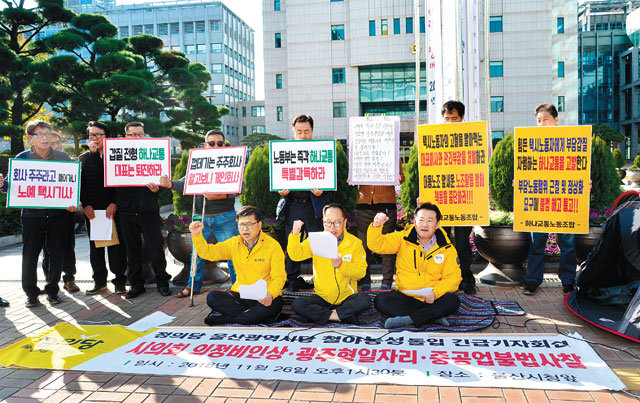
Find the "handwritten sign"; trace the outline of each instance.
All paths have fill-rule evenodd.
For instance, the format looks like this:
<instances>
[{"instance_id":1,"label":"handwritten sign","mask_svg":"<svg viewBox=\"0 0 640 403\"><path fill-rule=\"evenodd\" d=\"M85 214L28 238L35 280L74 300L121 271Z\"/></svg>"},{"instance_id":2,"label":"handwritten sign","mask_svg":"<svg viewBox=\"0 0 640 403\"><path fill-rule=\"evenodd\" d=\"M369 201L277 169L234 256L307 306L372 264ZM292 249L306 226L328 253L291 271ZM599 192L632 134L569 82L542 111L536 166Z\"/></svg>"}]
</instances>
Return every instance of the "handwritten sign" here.
<instances>
[{"instance_id":1,"label":"handwritten sign","mask_svg":"<svg viewBox=\"0 0 640 403\"><path fill-rule=\"evenodd\" d=\"M108 138L104 140L105 187L124 186L146 186L149 182L158 183L161 176L171 174L170 157L170 138L137 138L133 139L115 138Z\"/></svg>"},{"instance_id":2,"label":"handwritten sign","mask_svg":"<svg viewBox=\"0 0 640 403\"><path fill-rule=\"evenodd\" d=\"M489 225L488 148L487 125L482 121L419 126L418 146L419 156L419 193L421 202L431 202L438 205L443 215L441 225L456 226Z\"/></svg>"},{"instance_id":3,"label":"handwritten sign","mask_svg":"<svg viewBox=\"0 0 640 403\"><path fill-rule=\"evenodd\" d=\"M65 209L70 206L75 206L79 205L80 185L80 162L24 159L10 159L9 168L9 187L7 201L7 207L18 208L32 208Z\"/></svg>"},{"instance_id":4,"label":"handwritten sign","mask_svg":"<svg viewBox=\"0 0 640 403\"><path fill-rule=\"evenodd\" d=\"M514 145L514 230L521 231L587 234L589 225L588 219L590 197L589 193L591 142L591 126L578 126L564 127L554 126L552 127L537 127L515 128Z\"/></svg>"},{"instance_id":5,"label":"handwritten sign","mask_svg":"<svg viewBox=\"0 0 640 403\"><path fill-rule=\"evenodd\" d=\"M399 166L398 161L399 153L400 119L397 115L389 117L353 117L349 119L349 179L351 185L395 185L399 183Z\"/></svg>"},{"instance_id":6,"label":"handwritten sign","mask_svg":"<svg viewBox=\"0 0 640 403\"><path fill-rule=\"evenodd\" d=\"M240 147L232 147L201 149L190 149L189 160L185 181L184 192L185 195L192 195L206 193L216 193L221 194L240 193L241 191L246 153L247 148L244 146Z\"/></svg>"},{"instance_id":7,"label":"handwritten sign","mask_svg":"<svg viewBox=\"0 0 640 403\"><path fill-rule=\"evenodd\" d=\"M336 163L335 140L295 140L293 141L270 141L270 182L272 191L287 189L292 190L310 190L314 188L321 190L336 190Z\"/></svg>"}]
</instances>

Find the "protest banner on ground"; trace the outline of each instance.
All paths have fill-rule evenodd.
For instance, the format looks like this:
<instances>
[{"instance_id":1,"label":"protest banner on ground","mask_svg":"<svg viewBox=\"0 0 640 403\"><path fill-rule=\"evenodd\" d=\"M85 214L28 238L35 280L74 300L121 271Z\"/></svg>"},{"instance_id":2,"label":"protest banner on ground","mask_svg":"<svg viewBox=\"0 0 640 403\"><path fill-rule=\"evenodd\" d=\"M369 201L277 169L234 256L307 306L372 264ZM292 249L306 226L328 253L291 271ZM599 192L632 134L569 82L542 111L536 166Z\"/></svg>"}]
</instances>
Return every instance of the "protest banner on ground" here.
<instances>
[{"instance_id":1,"label":"protest banner on ground","mask_svg":"<svg viewBox=\"0 0 640 403\"><path fill-rule=\"evenodd\" d=\"M70 206L78 206L80 193L80 162L39 160L14 158L9 161L8 179L9 185L7 200L7 207L18 208L34 208L65 209Z\"/></svg>"},{"instance_id":2,"label":"protest banner on ground","mask_svg":"<svg viewBox=\"0 0 640 403\"><path fill-rule=\"evenodd\" d=\"M438 205L443 215L441 225L458 226L489 225L488 141L486 121L478 121L418 126L419 199L421 203L430 202Z\"/></svg>"},{"instance_id":3,"label":"protest banner on ground","mask_svg":"<svg viewBox=\"0 0 640 403\"><path fill-rule=\"evenodd\" d=\"M105 176L104 183L105 187L126 186L145 186L149 183L159 183L161 176L166 175L171 176L170 153L170 138L105 138L104 143L104 168Z\"/></svg>"},{"instance_id":4,"label":"protest banner on ground","mask_svg":"<svg viewBox=\"0 0 640 403\"><path fill-rule=\"evenodd\" d=\"M385 383L413 385L534 388L532 389L621 390L624 385L592 348L578 336L540 335L429 334L404 331L400 332L314 329L293 332L289 329L255 328L214 328L162 327L144 333L128 330L120 326L77 326L61 323L43 334L22 340L0 350L0 365L7 366L103 372L247 379L270 379L311 382L372 384Z\"/></svg>"},{"instance_id":5,"label":"protest banner on ground","mask_svg":"<svg viewBox=\"0 0 640 403\"><path fill-rule=\"evenodd\" d=\"M183 195L193 195L207 193L228 194L241 192L246 153L247 147L243 146L241 147L229 147L202 149L191 149L190 151Z\"/></svg>"},{"instance_id":6,"label":"protest banner on ground","mask_svg":"<svg viewBox=\"0 0 640 403\"><path fill-rule=\"evenodd\" d=\"M271 140L270 145L270 184L272 192L285 189L292 190L310 190L316 188L320 190L336 190L336 163L335 140L299 140L289 141Z\"/></svg>"},{"instance_id":7,"label":"protest banner on ground","mask_svg":"<svg viewBox=\"0 0 640 403\"><path fill-rule=\"evenodd\" d=\"M591 126L553 126L549 127L535 127L515 128L514 145L514 231L521 231L586 234L589 226L591 134Z\"/></svg>"},{"instance_id":8,"label":"protest banner on ground","mask_svg":"<svg viewBox=\"0 0 640 403\"><path fill-rule=\"evenodd\" d=\"M383 117L377 116L375 117L350 117L349 122L349 180L351 185L399 185L399 152L400 118L396 116Z\"/></svg>"}]
</instances>

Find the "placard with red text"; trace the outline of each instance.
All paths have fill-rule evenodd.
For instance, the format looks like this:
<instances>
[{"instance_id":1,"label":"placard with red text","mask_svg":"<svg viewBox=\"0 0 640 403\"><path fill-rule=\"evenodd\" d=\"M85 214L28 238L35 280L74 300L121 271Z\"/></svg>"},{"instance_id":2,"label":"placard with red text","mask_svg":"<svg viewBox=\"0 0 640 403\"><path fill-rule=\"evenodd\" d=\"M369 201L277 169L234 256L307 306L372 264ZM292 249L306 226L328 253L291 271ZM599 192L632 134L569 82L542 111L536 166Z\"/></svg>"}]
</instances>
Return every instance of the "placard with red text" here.
<instances>
[{"instance_id":1,"label":"placard with red text","mask_svg":"<svg viewBox=\"0 0 640 403\"><path fill-rule=\"evenodd\" d=\"M80 162L39 160L14 158L10 159L8 175L9 187L7 198L7 207L18 208L32 208L65 209L70 206L78 206L80 190Z\"/></svg>"},{"instance_id":2,"label":"placard with red text","mask_svg":"<svg viewBox=\"0 0 640 403\"><path fill-rule=\"evenodd\" d=\"M104 183L105 187L126 186L145 186L149 183L159 183L161 175L171 175L170 156L170 138L136 138L132 139L120 138L106 138L104 142Z\"/></svg>"},{"instance_id":3,"label":"placard with red text","mask_svg":"<svg viewBox=\"0 0 640 403\"><path fill-rule=\"evenodd\" d=\"M192 195L206 193L228 194L241 192L246 154L247 147L244 146L240 147L228 147L204 149L190 149L189 161L185 180L184 195Z\"/></svg>"}]
</instances>

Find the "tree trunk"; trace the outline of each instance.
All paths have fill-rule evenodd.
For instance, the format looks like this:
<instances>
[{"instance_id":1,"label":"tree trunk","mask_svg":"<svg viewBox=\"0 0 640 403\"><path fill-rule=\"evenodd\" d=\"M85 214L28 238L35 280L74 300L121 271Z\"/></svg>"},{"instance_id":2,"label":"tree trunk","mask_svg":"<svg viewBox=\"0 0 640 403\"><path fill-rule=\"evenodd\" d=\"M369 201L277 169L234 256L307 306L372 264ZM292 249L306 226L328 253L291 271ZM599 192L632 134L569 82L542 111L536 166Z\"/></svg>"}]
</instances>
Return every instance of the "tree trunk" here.
<instances>
[{"instance_id":1,"label":"tree trunk","mask_svg":"<svg viewBox=\"0 0 640 403\"><path fill-rule=\"evenodd\" d=\"M21 90L19 88L16 93L11 110L11 123L16 126L22 127L23 125L22 119L24 107L24 102ZM11 136L11 153L15 155L23 151L24 151L24 147L23 136L22 135L18 136Z\"/></svg>"}]
</instances>

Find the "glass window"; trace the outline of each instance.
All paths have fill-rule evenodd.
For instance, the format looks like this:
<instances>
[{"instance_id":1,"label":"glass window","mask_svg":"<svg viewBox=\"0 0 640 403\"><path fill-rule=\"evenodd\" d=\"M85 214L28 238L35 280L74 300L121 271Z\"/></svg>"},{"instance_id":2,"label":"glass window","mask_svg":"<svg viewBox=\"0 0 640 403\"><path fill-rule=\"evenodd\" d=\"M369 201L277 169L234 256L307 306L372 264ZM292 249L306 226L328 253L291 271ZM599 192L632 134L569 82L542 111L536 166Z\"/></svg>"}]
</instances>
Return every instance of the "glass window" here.
<instances>
[{"instance_id":1,"label":"glass window","mask_svg":"<svg viewBox=\"0 0 640 403\"><path fill-rule=\"evenodd\" d=\"M211 53L221 53L222 51L222 43L212 43L211 46Z\"/></svg>"},{"instance_id":2,"label":"glass window","mask_svg":"<svg viewBox=\"0 0 640 403\"><path fill-rule=\"evenodd\" d=\"M412 34L413 32L413 18L411 17L407 17L406 20L406 25L405 30L406 28L406 34Z\"/></svg>"},{"instance_id":3,"label":"glass window","mask_svg":"<svg viewBox=\"0 0 640 403\"><path fill-rule=\"evenodd\" d=\"M344 24L339 24L341 25L332 25L331 28L331 40L345 40Z\"/></svg>"},{"instance_id":4,"label":"glass window","mask_svg":"<svg viewBox=\"0 0 640 403\"><path fill-rule=\"evenodd\" d=\"M382 19L381 22L381 35L388 35L388 20L386 19Z\"/></svg>"},{"instance_id":5,"label":"glass window","mask_svg":"<svg viewBox=\"0 0 640 403\"><path fill-rule=\"evenodd\" d=\"M276 74L276 85L276 89L282 89L282 74Z\"/></svg>"},{"instance_id":6,"label":"glass window","mask_svg":"<svg viewBox=\"0 0 640 403\"><path fill-rule=\"evenodd\" d=\"M205 54L206 52L205 44L197 44L196 47L196 54Z\"/></svg>"},{"instance_id":7,"label":"glass window","mask_svg":"<svg viewBox=\"0 0 640 403\"><path fill-rule=\"evenodd\" d=\"M261 117L265 116L265 107L263 106L252 106L251 116L254 117Z\"/></svg>"},{"instance_id":8,"label":"glass window","mask_svg":"<svg viewBox=\"0 0 640 403\"><path fill-rule=\"evenodd\" d=\"M280 122L281 121L283 121L283 106L277 106L276 109L276 120Z\"/></svg>"},{"instance_id":9,"label":"glass window","mask_svg":"<svg viewBox=\"0 0 640 403\"><path fill-rule=\"evenodd\" d=\"M420 33L425 33L425 17L420 17L419 21L420 29Z\"/></svg>"},{"instance_id":10,"label":"glass window","mask_svg":"<svg viewBox=\"0 0 640 403\"><path fill-rule=\"evenodd\" d=\"M563 78L564 76L564 63L563 61L559 61L557 65L558 71L558 78Z\"/></svg>"},{"instance_id":11,"label":"glass window","mask_svg":"<svg viewBox=\"0 0 640 403\"><path fill-rule=\"evenodd\" d=\"M343 0L331 0L331 2L341 2L345 0Z\"/></svg>"},{"instance_id":12,"label":"glass window","mask_svg":"<svg viewBox=\"0 0 640 403\"><path fill-rule=\"evenodd\" d=\"M247 126L243 126L243 136L247 136Z\"/></svg>"},{"instance_id":13,"label":"glass window","mask_svg":"<svg viewBox=\"0 0 640 403\"><path fill-rule=\"evenodd\" d=\"M203 21L196 21L195 24L195 32L198 33L204 33L205 31L205 22Z\"/></svg>"},{"instance_id":14,"label":"glass window","mask_svg":"<svg viewBox=\"0 0 640 403\"><path fill-rule=\"evenodd\" d=\"M179 34L179 23L170 23L169 27L170 29L170 34Z\"/></svg>"},{"instance_id":15,"label":"glass window","mask_svg":"<svg viewBox=\"0 0 640 403\"><path fill-rule=\"evenodd\" d=\"M263 125L259 126L252 126L252 133L262 133L266 132L265 126Z\"/></svg>"},{"instance_id":16,"label":"glass window","mask_svg":"<svg viewBox=\"0 0 640 403\"><path fill-rule=\"evenodd\" d=\"M275 33L275 48L281 48L281 33Z\"/></svg>"},{"instance_id":17,"label":"glass window","mask_svg":"<svg viewBox=\"0 0 640 403\"><path fill-rule=\"evenodd\" d=\"M336 118L342 118L346 117L346 102L334 102L333 105L333 117Z\"/></svg>"},{"instance_id":18,"label":"glass window","mask_svg":"<svg viewBox=\"0 0 640 403\"><path fill-rule=\"evenodd\" d=\"M500 139L504 138L504 130L496 130L492 131L492 139Z\"/></svg>"},{"instance_id":19,"label":"glass window","mask_svg":"<svg viewBox=\"0 0 640 403\"><path fill-rule=\"evenodd\" d=\"M503 61L491 61L490 64L490 77L503 77Z\"/></svg>"},{"instance_id":20,"label":"glass window","mask_svg":"<svg viewBox=\"0 0 640 403\"><path fill-rule=\"evenodd\" d=\"M280 11L281 9L280 0L274 0L274 11Z\"/></svg>"},{"instance_id":21,"label":"glass window","mask_svg":"<svg viewBox=\"0 0 640 403\"><path fill-rule=\"evenodd\" d=\"M211 65L211 73L216 74L222 73L222 64L220 63L216 63Z\"/></svg>"},{"instance_id":22,"label":"glass window","mask_svg":"<svg viewBox=\"0 0 640 403\"><path fill-rule=\"evenodd\" d=\"M400 18L394 18L393 20L394 34L400 34Z\"/></svg>"},{"instance_id":23,"label":"glass window","mask_svg":"<svg viewBox=\"0 0 640 403\"><path fill-rule=\"evenodd\" d=\"M345 69L343 68L333 68L332 71L332 83L334 84L345 83Z\"/></svg>"},{"instance_id":24,"label":"glass window","mask_svg":"<svg viewBox=\"0 0 640 403\"><path fill-rule=\"evenodd\" d=\"M144 33L147 34L153 35L154 33L154 25L152 24L145 24L144 27Z\"/></svg>"},{"instance_id":25,"label":"glass window","mask_svg":"<svg viewBox=\"0 0 640 403\"><path fill-rule=\"evenodd\" d=\"M504 103L503 96L491 96L491 112L503 112L504 107Z\"/></svg>"},{"instance_id":26,"label":"glass window","mask_svg":"<svg viewBox=\"0 0 640 403\"><path fill-rule=\"evenodd\" d=\"M121 26L117 29L119 29L120 37L125 37L129 36L129 27L127 26Z\"/></svg>"},{"instance_id":27,"label":"glass window","mask_svg":"<svg viewBox=\"0 0 640 403\"><path fill-rule=\"evenodd\" d=\"M369 20L369 36L375 36L376 34L376 27L375 20Z\"/></svg>"},{"instance_id":28,"label":"glass window","mask_svg":"<svg viewBox=\"0 0 640 403\"><path fill-rule=\"evenodd\" d=\"M558 96L557 104L558 106L558 112L564 112L565 110L565 97L563 96Z\"/></svg>"},{"instance_id":29,"label":"glass window","mask_svg":"<svg viewBox=\"0 0 640 403\"><path fill-rule=\"evenodd\" d=\"M563 34L564 32L564 18L562 17L558 17L557 20L557 33L559 34Z\"/></svg>"},{"instance_id":30,"label":"glass window","mask_svg":"<svg viewBox=\"0 0 640 403\"><path fill-rule=\"evenodd\" d=\"M223 92L223 88L222 84L213 84L212 89L213 89L213 93L219 94Z\"/></svg>"},{"instance_id":31,"label":"glass window","mask_svg":"<svg viewBox=\"0 0 640 403\"><path fill-rule=\"evenodd\" d=\"M219 20L211 20L210 23L210 30L215 32L220 31L220 25L221 21Z\"/></svg>"},{"instance_id":32,"label":"glass window","mask_svg":"<svg viewBox=\"0 0 640 403\"><path fill-rule=\"evenodd\" d=\"M242 108L242 117L246 117L247 109L244 105Z\"/></svg>"},{"instance_id":33,"label":"glass window","mask_svg":"<svg viewBox=\"0 0 640 403\"><path fill-rule=\"evenodd\" d=\"M139 35L143 33L143 26L141 25L134 25L133 28L132 33L133 31L133 35Z\"/></svg>"},{"instance_id":34,"label":"glass window","mask_svg":"<svg viewBox=\"0 0 640 403\"><path fill-rule=\"evenodd\" d=\"M195 45L185 45L185 53L189 55L190 54L195 54Z\"/></svg>"},{"instance_id":35,"label":"glass window","mask_svg":"<svg viewBox=\"0 0 640 403\"><path fill-rule=\"evenodd\" d=\"M490 33L494 33L503 32L503 25L502 16L490 16Z\"/></svg>"},{"instance_id":36,"label":"glass window","mask_svg":"<svg viewBox=\"0 0 640 403\"><path fill-rule=\"evenodd\" d=\"M164 23L165 24L158 24L158 35L168 35L168 24Z\"/></svg>"},{"instance_id":37,"label":"glass window","mask_svg":"<svg viewBox=\"0 0 640 403\"><path fill-rule=\"evenodd\" d=\"M194 32L194 26L193 22L184 22L183 25L183 29L185 34L193 34Z\"/></svg>"}]
</instances>

